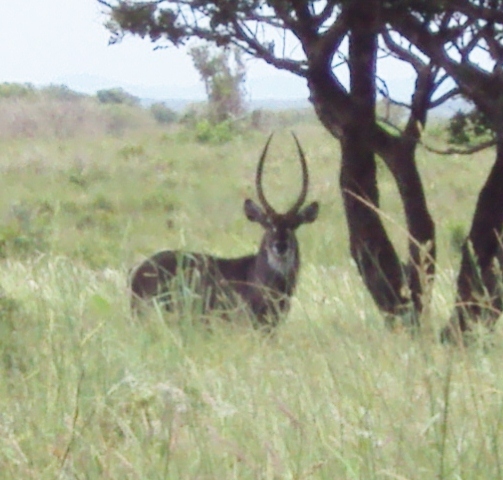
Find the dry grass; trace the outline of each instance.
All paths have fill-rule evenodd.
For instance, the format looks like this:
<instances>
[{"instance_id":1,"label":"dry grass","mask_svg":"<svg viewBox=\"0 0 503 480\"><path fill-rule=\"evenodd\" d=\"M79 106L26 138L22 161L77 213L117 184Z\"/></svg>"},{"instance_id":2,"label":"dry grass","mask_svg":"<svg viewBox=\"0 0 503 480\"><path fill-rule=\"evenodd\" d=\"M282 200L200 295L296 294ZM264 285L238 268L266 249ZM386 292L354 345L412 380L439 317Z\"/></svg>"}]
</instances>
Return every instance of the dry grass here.
<instances>
[{"instance_id":1,"label":"dry grass","mask_svg":"<svg viewBox=\"0 0 503 480\"><path fill-rule=\"evenodd\" d=\"M132 131L154 129L156 122L148 111L135 107L124 105L101 105L91 98L81 98L69 100L60 100L48 98L42 96L35 98L9 98L0 100L0 139L52 138L61 139L96 136L105 134L122 135Z\"/></svg>"}]
</instances>

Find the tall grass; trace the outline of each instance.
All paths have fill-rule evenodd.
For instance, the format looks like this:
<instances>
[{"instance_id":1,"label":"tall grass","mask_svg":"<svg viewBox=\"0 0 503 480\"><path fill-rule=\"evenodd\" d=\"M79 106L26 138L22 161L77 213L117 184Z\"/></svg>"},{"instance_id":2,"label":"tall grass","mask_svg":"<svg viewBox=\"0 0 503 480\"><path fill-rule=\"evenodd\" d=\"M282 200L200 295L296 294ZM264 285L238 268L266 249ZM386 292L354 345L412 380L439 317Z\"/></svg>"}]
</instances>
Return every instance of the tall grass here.
<instances>
[{"instance_id":1,"label":"tall grass","mask_svg":"<svg viewBox=\"0 0 503 480\"><path fill-rule=\"evenodd\" d=\"M436 334L450 314L459 255L452 237L468 226L477 192L491 163L491 154L480 154L472 160L421 153L420 164L432 212L439 223L439 272L427 331L413 339L405 332L388 332L348 256L347 235L337 184L338 152L335 141L314 124L296 129L307 154L311 176L310 198L321 200L321 219L299 231L303 266L291 313L272 337L215 318L210 330L188 314L178 318L153 310L141 321L130 316L126 282L129 266L160 248L181 248L233 257L255 250L261 230L244 219L241 202L254 194L253 178L264 135L252 132L223 146L199 145L170 131L132 132L125 137L104 135L64 138L0 139L0 252L3 258L0 264L0 468L2 478L205 479L351 479L502 478L503 373L500 367L503 339L499 327L489 342L482 340L467 349L442 347ZM266 192L277 209L286 208L301 186L294 144L288 132L278 131L271 147L264 180ZM405 248L401 209L395 187L384 168L379 168L383 208L392 220L386 224L401 249Z\"/></svg>"}]
</instances>

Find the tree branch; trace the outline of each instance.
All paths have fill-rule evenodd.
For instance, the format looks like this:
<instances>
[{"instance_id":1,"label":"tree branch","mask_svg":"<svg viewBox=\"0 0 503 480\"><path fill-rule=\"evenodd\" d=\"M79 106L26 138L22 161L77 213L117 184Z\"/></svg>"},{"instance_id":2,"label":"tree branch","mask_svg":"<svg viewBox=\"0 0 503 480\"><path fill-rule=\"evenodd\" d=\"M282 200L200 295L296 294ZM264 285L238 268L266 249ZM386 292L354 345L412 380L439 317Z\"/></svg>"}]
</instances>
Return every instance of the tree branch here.
<instances>
[{"instance_id":1,"label":"tree branch","mask_svg":"<svg viewBox=\"0 0 503 480\"><path fill-rule=\"evenodd\" d=\"M386 29L381 32L381 35L384 41L386 46L393 55L400 60L404 61L408 63L418 72L424 67L425 63L421 58L411 52L410 49L406 49L394 41L389 30Z\"/></svg>"},{"instance_id":2,"label":"tree branch","mask_svg":"<svg viewBox=\"0 0 503 480\"><path fill-rule=\"evenodd\" d=\"M453 88L436 99L431 101L430 104L430 109L436 108L444 103L448 100L460 94L460 92L459 88Z\"/></svg>"},{"instance_id":3,"label":"tree branch","mask_svg":"<svg viewBox=\"0 0 503 480\"><path fill-rule=\"evenodd\" d=\"M260 58L276 68L289 71L301 77L306 77L307 73L306 61L296 61L284 58L279 58L274 55L273 48L268 48L261 43L246 26L241 25L237 20L233 24L236 36L242 43L236 43L236 45L243 49L246 53Z\"/></svg>"},{"instance_id":4,"label":"tree branch","mask_svg":"<svg viewBox=\"0 0 503 480\"><path fill-rule=\"evenodd\" d=\"M323 64L330 65L335 54L339 50L340 46L348 32L349 28L347 22L347 17L343 12L338 17L334 23L323 33L319 34L317 38L310 42L303 44L303 47L310 64L312 65L319 64Z\"/></svg>"},{"instance_id":5,"label":"tree branch","mask_svg":"<svg viewBox=\"0 0 503 480\"><path fill-rule=\"evenodd\" d=\"M337 2L333 1L327 1L327 2L321 13L318 15L313 15L313 21L315 22L316 26L317 29L321 28L324 24L332 15Z\"/></svg>"},{"instance_id":6,"label":"tree branch","mask_svg":"<svg viewBox=\"0 0 503 480\"><path fill-rule=\"evenodd\" d=\"M485 142L466 148L462 149L454 147L446 149L438 149L434 147L430 146L425 143L421 141L421 143L425 149L433 153L444 155L451 155L455 154L464 155L470 155L491 147L495 146L497 142L496 139L492 139Z\"/></svg>"},{"instance_id":7,"label":"tree branch","mask_svg":"<svg viewBox=\"0 0 503 480\"><path fill-rule=\"evenodd\" d=\"M427 27L411 14L406 14L402 13L389 20L397 31L410 42L414 44L428 56L436 64L441 67L451 76L456 79L462 93L476 102L478 107L490 117L494 117L494 104L488 97L486 92L494 90L495 86L492 82L498 82L498 79L471 62L458 63L444 51L445 41L440 36L432 34Z\"/></svg>"},{"instance_id":8,"label":"tree branch","mask_svg":"<svg viewBox=\"0 0 503 480\"><path fill-rule=\"evenodd\" d=\"M496 7L485 7L478 1L479 5L475 6L474 2L467 0L450 0L448 3L449 7L458 11L471 18L479 18L488 21L503 24L503 9Z\"/></svg>"}]
</instances>

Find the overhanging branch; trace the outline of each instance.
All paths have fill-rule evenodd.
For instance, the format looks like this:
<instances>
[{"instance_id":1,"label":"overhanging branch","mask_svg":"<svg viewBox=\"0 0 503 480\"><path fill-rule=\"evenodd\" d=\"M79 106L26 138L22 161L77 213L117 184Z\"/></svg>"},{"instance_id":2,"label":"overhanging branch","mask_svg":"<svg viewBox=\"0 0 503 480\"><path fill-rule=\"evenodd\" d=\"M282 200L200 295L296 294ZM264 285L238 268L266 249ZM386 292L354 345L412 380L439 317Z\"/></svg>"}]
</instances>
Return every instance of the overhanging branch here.
<instances>
[{"instance_id":1,"label":"overhanging branch","mask_svg":"<svg viewBox=\"0 0 503 480\"><path fill-rule=\"evenodd\" d=\"M439 149L431 146L422 141L421 143L424 148L428 151L441 155L451 155L455 154L462 155L470 155L481 151L491 147L495 146L497 142L496 139L492 139L473 146L465 148L458 148L454 147L446 149Z\"/></svg>"}]
</instances>

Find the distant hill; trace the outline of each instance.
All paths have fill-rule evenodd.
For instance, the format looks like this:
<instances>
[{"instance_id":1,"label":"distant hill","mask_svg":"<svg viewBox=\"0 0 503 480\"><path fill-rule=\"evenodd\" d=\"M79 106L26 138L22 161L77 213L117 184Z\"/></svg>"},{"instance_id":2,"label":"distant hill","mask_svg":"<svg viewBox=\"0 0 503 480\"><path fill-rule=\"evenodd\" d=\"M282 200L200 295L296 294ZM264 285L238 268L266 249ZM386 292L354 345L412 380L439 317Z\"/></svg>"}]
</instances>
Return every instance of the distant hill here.
<instances>
[{"instance_id":1,"label":"distant hill","mask_svg":"<svg viewBox=\"0 0 503 480\"><path fill-rule=\"evenodd\" d=\"M155 102L163 101L172 109L179 112L184 110L188 105L205 101L204 85L199 81L190 81L185 85L132 85L102 77L84 74L61 77L57 82L68 86L75 91L93 95L98 90L119 87L141 99L143 104L147 106ZM267 77L250 78L247 82L247 91L252 98L249 102L250 110L258 109L279 110L301 109L308 108L310 104L308 97L309 93L304 80L282 72L278 72ZM413 78L398 78L387 81L387 85L394 99L408 103L412 92ZM431 116L449 118L458 110L468 110L471 104L460 98L449 101L432 111Z\"/></svg>"},{"instance_id":2,"label":"distant hill","mask_svg":"<svg viewBox=\"0 0 503 480\"><path fill-rule=\"evenodd\" d=\"M305 99L263 99L251 100L248 104L249 110L261 109L277 111L282 110L299 110L313 107L307 98ZM432 110L431 115L435 117L449 118L459 110L465 111L471 109L471 104L462 98L459 98L448 101L444 104ZM206 100L174 99L167 99L163 102L170 108L178 112L182 111L190 105L200 102L204 102ZM143 105L149 105L159 101L158 99L142 99Z\"/></svg>"},{"instance_id":3,"label":"distant hill","mask_svg":"<svg viewBox=\"0 0 503 480\"><path fill-rule=\"evenodd\" d=\"M276 111L281 110L298 110L311 107L310 102L306 99L260 99L248 101L247 105L249 110L263 109ZM166 104L170 108L178 112L182 111L192 104L197 104L206 100L180 99L166 99L164 100L144 98L141 101L143 105L148 106L154 103L161 101Z\"/></svg>"}]
</instances>

